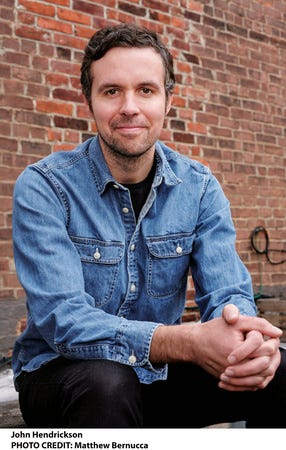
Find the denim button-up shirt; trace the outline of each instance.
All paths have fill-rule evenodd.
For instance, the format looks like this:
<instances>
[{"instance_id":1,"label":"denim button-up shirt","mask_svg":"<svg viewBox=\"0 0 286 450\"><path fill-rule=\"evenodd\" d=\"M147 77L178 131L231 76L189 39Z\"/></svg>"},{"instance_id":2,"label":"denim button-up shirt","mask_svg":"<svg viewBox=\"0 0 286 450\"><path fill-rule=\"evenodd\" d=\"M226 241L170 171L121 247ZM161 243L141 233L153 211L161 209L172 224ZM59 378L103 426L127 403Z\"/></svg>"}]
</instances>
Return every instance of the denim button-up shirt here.
<instances>
[{"instance_id":1,"label":"denim button-up shirt","mask_svg":"<svg viewBox=\"0 0 286 450\"><path fill-rule=\"evenodd\" d=\"M15 262L19 278L26 292L28 315L26 328L16 342L13 355L13 370L16 378L22 371L33 371L48 361L61 356L72 359L108 359L132 366L143 384L167 377L167 365L153 366L149 360L150 345L154 331L159 324L179 324L184 308L188 274L191 269L202 322L221 315L224 304L232 303L238 306L242 314L255 315L256 309L253 299L251 277L235 251L235 233L231 217L229 204L217 180L206 166L181 155L158 142L156 146L156 171L151 190L136 222L129 191L113 178L105 162L97 137L90 139L72 151L55 153L26 168L16 182L14 194L13 231Z\"/></svg>"}]
</instances>

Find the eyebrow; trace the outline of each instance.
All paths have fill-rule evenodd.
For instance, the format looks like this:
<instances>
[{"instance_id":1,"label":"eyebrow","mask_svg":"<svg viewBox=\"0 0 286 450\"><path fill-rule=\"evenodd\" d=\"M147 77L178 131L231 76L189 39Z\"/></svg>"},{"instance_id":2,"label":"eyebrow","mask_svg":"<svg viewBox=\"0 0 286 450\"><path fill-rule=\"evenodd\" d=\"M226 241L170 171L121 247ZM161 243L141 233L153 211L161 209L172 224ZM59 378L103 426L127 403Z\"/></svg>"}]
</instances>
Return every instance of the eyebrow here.
<instances>
[{"instance_id":1,"label":"eyebrow","mask_svg":"<svg viewBox=\"0 0 286 450\"><path fill-rule=\"evenodd\" d=\"M107 82L109 83L104 83L100 85L99 86L97 90L99 91L97 92L102 92L109 89L116 88L121 88L122 86L122 85L115 82L113 83L111 83ZM145 80L147 81L140 82L138 85L138 87L152 87L157 90L160 90L160 85L157 83L153 81L151 81Z\"/></svg>"}]
</instances>

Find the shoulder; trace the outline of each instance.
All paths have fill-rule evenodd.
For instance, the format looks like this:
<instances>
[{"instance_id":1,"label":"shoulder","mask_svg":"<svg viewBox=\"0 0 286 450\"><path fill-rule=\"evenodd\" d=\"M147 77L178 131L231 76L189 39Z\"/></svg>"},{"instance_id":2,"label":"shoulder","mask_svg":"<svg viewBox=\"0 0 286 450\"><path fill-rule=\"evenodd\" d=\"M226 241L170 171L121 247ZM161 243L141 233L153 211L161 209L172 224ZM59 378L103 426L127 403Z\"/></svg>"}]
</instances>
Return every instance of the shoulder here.
<instances>
[{"instance_id":1,"label":"shoulder","mask_svg":"<svg viewBox=\"0 0 286 450\"><path fill-rule=\"evenodd\" d=\"M206 162L202 160L196 160L191 157L182 154L172 149L163 143L159 141L159 147L163 153L168 163L174 171L176 167L180 170L192 171L204 176L207 175L209 176L211 172Z\"/></svg>"},{"instance_id":2,"label":"shoulder","mask_svg":"<svg viewBox=\"0 0 286 450\"><path fill-rule=\"evenodd\" d=\"M45 180L49 180L56 172L58 173L74 165L79 161L87 158L89 151L89 147L93 140L92 138L70 151L64 151L53 153L34 163L29 165L21 172L16 181L14 188L14 194L25 188L32 187L33 189Z\"/></svg>"},{"instance_id":3,"label":"shoulder","mask_svg":"<svg viewBox=\"0 0 286 450\"><path fill-rule=\"evenodd\" d=\"M46 173L53 170L62 168L67 167L74 164L78 161L82 159L87 157L89 149L89 147L93 140L93 138L89 139L72 150L68 151L62 151L50 154L50 155L42 159L30 166L30 167L40 171Z\"/></svg>"}]
</instances>

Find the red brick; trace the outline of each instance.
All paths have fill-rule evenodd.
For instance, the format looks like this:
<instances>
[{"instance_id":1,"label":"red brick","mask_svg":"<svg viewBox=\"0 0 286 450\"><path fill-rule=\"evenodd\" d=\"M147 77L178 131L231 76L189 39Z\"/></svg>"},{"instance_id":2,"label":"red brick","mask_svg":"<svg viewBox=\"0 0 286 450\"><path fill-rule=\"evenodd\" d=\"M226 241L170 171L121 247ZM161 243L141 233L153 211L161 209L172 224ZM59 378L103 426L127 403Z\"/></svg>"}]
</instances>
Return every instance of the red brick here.
<instances>
[{"instance_id":1,"label":"red brick","mask_svg":"<svg viewBox=\"0 0 286 450\"><path fill-rule=\"evenodd\" d=\"M13 289L8 288L6 289L2 287L0 291L0 298L1 298L5 299L14 297L14 293Z\"/></svg>"},{"instance_id":2,"label":"red brick","mask_svg":"<svg viewBox=\"0 0 286 450\"><path fill-rule=\"evenodd\" d=\"M52 73L48 73L46 76L46 82L50 85L60 86L63 85L67 86L69 81L69 79L68 75L58 74Z\"/></svg>"},{"instance_id":3,"label":"red brick","mask_svg":"<svg viewBox=\"0 0 286 450\"><path fill-rule=\"evenodd\" d=\"M25 25L21 26L18 26L15 31L17 36L22 37L27 39L31 39L37 41L41 41L50 42L51 38L51 35L46 31L41 30L43 29L38 30L32 27L31 27Z\"/></svg>"},{"instance_id":4,"label":"red brick","mask_svg":"<svg viewBox=\"0 0 286 450\"><path fill-rule=\"evenodd\" d=\"M81 92L69 90L65 88L66 89L60 88L58 88L53 90L53 98L77 103L81 103L83 99L83 96Z\"/></svg>"},{"instance_id":5,"label":"red brick","mask_svg":"<svg viewBox=\"0 0 286 450\"><path fill-rule=\"evenodd\" d=\"M173 134L175 142L179 142L192 143L194 142L194 135L193 135L190 133L184 133L174 132Z\"/></svg>"},{"instance_id":6,"label":"red brick","mask_svg":"<svg viewBox=\"0 0 286 450\"><path fill-rule=\"evenodd\" d=\"M19 0L19 4L29 11L41 15L49 16L53 17L55 15L55 11L56 11L55 7L51 5L48 5L42 2L33 1L29 0Z\"/></svg>"},{"instance_id":7,"label":"red brick","mask_svg":"<svg viewBox=\"0 0 286 450\"><path fill-rule=\"evenodd\" d=\"M79 41L79 39L77 39L78 44L77 47L78 48L82 49L85 48L88 39L94 34L96 30L95 29L91 29L88 27L84 27L80 25L75 25L75 35L79 37L84 38L84 41Z\"/></svg>"},{"instance_id":8,"label":"red brick","mask_svg":"<svg viewBox=\"0 0 286 450\"><path fill-rule=\"evenodd\" d=\"M39 28L42 28L53 31L60 31L60 32L68 34L72 34L72 25L68 23L64 23L63 21L51 19L46 18L38 17L38 24Z\"/></svg>"},{"instance_id":9,"label":"red brick","mask_svg":"<svg viewBox=\"0 0 286 450\"><path fill-rule=\"evenodd\" d=\"M23 25L27 25L31 27L35 27L36 26L35 22L36 18L33 14L25 12L20 11L18 15L19 20Z\"/></svg>"},{"instance_id":10,"label":"red brick","mask_svg":"<svg viewBox=\"0 0 286 450\"><path fill-rule=\"evenodd\" d=\"M0 137L0 148L4 149L7 151L16 151L17 149L17 143L16 139L12 138Z\"/></svg>"},{"instance_id":11,"label":"red brick","mask_svg":"<svg viewBox=\"0 0 286 450\"><path fill-rule=\"evenodd\" d=\"M18 95L19 96L13 95L7 95L2 97L2 99L0 99L0 105L12 108L18 108L26 110L32 110L33 108L33 100L30 98Z\"/></svg>"},{"instance_id":12,"label":"red brick","mask_svg":"<svg viewBox=\"0 0 286 450\"><path fill-rule=\"evenodd\" d=\"M104 16L104 9L103 4L95 4L95 2L91 3L83 0L74 0L73 3L73 9L76 10L89 14L92 16L96 15L103 16ZM108 2L104 2L104 4L106 7Z\"/></svg>"},{"instance_id":13,"label":"red brick","mask_svg":"<svg viewBox=\"0 0 286 450\"><path fill-rule=\"evenodd\" d=\"M190 131L192 133L202 134L206 134L207 132L207 127L203 124L198 123L194 123L190 122L188 125L188 131Z\"/></svg>"},{"instance_id":14,"label":"red brick","mask_svg":"<svg viewBox=\"0 0 286 450\"><path fill-rule=\"evenodd\" d=\"M65 142L69 142L71 143L78 144L80 141L80 132L70 130L66 130L64 133L64 138Z\"/></svg>"},{"instance_id":15,"label":"red brick","mask_svg":"<svg viewBox=\"0 0 286 450\"><path fill-rule=\"evenodd\" d=\"M12 246L10 242L1 242L0 240L0 255L5 255L5 257L13 257L13 253ZM1 293L1 288L0 291Z\"/></svg>"},{"instance_id":16,"label":"red brick","mask_svg":"<svg viewBox=\"0 0 286 450\"><path fill-rule=\"evenodd\" d=\"M87 121L78 119L70 118L59 116L55 116L54 119L55 126L61 128L68 128L75 129L83 131L88 129L88 126Z\"/></svg>"},{"instance_id":17,"label":"red brick","mask_svg":"<svg viewBox=\"0 0 286 450\"><path fill-rule=\"evenodd\" d=\"M55 43L64 47L68 47L74 50L75 49L83 50L85 47L87 43L87 38L91 37L92 32L91 34L90 28L86 27L80 27L79 25L75 25L75 29L76 31L75 35L78 36L83 37L86 39L81 39L78 37L76 37L59 33L55 33L54 37L54 41ZM80 35L77 31L79 29L84 29L89 31L85 34Z\"/></svg>"},{"instance_id":18,"label":"red brick","mask_svg":"<svg viewBox=\"0 0 286 450\"><path fill-rule=\"evenodd\" d=\"M68 9L58 8L57 12L59 19L62 19L70 22L84 24L82 25L90 26L92 17L90 15Z\"/></svg>"},{"instance_id":19,"label":"red brick","mask_svg":"<svg viewBox=\"0 0 286 450\"><path fill-rule=\"evenodd\" d=\"M134 5L131 4L123 1L119 1L118 4L118 9L128 13L136 16L145 17L146 13L146 8L142 7L140 7L134 4Z\"/></svg>"},{"instance_id":20,"label":"red brick","mask_svg":"<svg viewBox=\"0 0 286 450\"><path fill-rule=\"evenodd\" d=\"M36 105L36 109L39 111L49 113L57 113L69 116L73 115L72 114L73 108L71 104L69 104L61 102L57 102L53 100L37 100Z\"/></svg>"},{"instance_id":21,"label":"red brick","mask_svg":"<svg viewBox=\"0 0 286 450\"><path fill-rule=\"evenodd\" d=\"M168 12L170 6L169 6L167 1L165 2L164 2L157 0L143 0L143 4L146 8L150 8L150 10L157 10L165 12Z\"/></svg>"},{"instance_id":22,"label":"red brick","mask_svg":"<svg viewBox=\"0 0 286 450\"><path fill-rule=\"evenodd\" d=\"M63 143L61 144L55 144L53 150L54 152L61 151L67 151L72 150L74 149L74 145L73 144Z\"/></svg>"},{"instance_id":23,"label":"red brick","mask_svg":"<svg viewBox=\"0 0 286 450\"><path fill-rule=\"evenodd\" d=\"M1 22L3 23L0 23L0 31L1 35L8 35L8 36L12 35L12 28L11 24L5 23Z\"/></svg>"},{"instance_id":24,"label":"red brick","mask_svg":"<svg viewBox=\"0 0 286 450\"><path fill-rule=\"evenodd\" d=\"M167 25L171 24L172 19L170 15L164 14L160 12L151 10L153 11L150 11L150 17L152 20L156 20Z\"/></svg>"},{"instance_id":25,"label":"red brick","mask_svg":"<svg viewBox=\"0 0 286 450\"><path fill-rule=\"evenodd\" d=\"M50 3L54 5L64 6L69 7L70 5L70 0L46 0L46 3Z\"/></svg>"},{"instance_id":26,"label":"red brick","mask_svg":"<svg viewBox=\"0 0 286 450\"><path fill-rule=\"evenodd\" d=\"M80 75L80 69L79 64L75 64L64 61L53 61L51 65L51 68L53 72L57 72L60 74L69 74L69 76L73 75L79 77Z\"/></svg>"}]
</instances>

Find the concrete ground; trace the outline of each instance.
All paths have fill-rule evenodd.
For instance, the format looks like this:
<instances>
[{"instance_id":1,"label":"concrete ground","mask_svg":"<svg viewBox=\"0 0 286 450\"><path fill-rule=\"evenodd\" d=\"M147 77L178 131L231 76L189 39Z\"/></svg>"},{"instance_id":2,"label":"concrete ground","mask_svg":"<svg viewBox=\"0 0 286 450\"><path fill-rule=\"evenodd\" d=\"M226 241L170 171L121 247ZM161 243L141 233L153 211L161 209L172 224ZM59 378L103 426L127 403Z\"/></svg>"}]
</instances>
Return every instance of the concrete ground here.
<instances>
[{"instance_id":1,"label":"concrete ground","mask_svg":"<svg viewBox=\"0 0 286 450\"><path fill-rule=\"evenodd\" d=\"M14 388L13 381L13 376L11 368L8 367L0 371L0 428L14 428L25 427L24 421L23 421L19 407L18 400L18 395Z\"/></svg>"}]
</instances>

